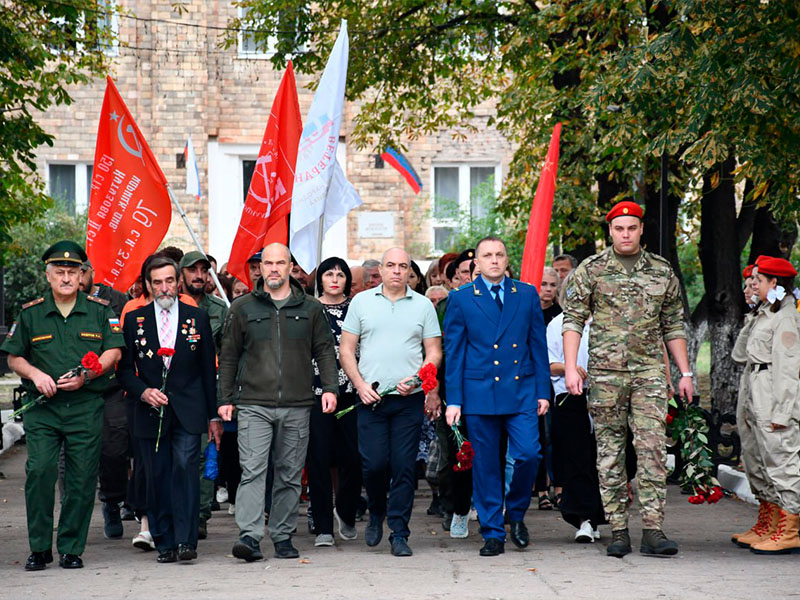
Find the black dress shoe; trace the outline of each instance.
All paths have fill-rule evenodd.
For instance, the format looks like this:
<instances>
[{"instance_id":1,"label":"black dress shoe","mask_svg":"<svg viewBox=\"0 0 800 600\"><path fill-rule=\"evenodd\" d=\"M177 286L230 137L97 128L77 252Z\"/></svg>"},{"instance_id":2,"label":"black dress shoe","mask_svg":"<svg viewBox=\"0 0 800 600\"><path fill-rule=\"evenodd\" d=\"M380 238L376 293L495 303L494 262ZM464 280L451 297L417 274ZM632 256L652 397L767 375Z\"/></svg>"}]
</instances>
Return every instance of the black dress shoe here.
<instances>
[{"instance_id":1,"label":"black dress shoe","mask_svg":"<svg viewBox=\"0 0 800 600\"><path fill-rule=\"evenodd\" d=\"M36 571L45 569L46 565L53 562L52 550L48 550L43 552L32 552L27 560L24 568L28 571Z\"/></svg>"},{"instance_id":2,"label":"black dress shoe","mask_svg":"<svg viewBox=\"0 0 800 600\"><path fill-rule=\"evenodd\" d=\"M484 557L496 556L504 553L504 543L498 539L494 538L487 538L485 542L484 546L480 549L479 554Z\"/></svg>"},{"instance_id":3,"label":"black dress shoe","mask_svg":"<svg viewBox=\"0 0 800 600\"><path fill-rule=\"evenodd\" d=\"M164 552L160 552L157 558L157 563L175 563L178 559L176 551L173 548Z\"/></svg>"},{"instance_id":4,"label":"black dress shoe","mask_svg":"<svg viewBox=\"0 0 800 600\"><path fill-rule=\"evenodd\" d=\"M411 549L408 545L406 538L400 537L393 537L391 540L391 552L393 556L400 557L405 557L412 556L413 553Z\"/></svg>"},{"instance_id":5,"label":"black dress shoe","mask_svg":"<svg viewBox=\"0 0 800 600\"><path fill-rule=\"evenodd\" d=\"M374 515L370 515L370 519L368 524L365 529L365 541L368 546L373 547L379 544L382 538L383 530L383 519Z\"/></svg>"},{"instance_id":6,"label":"black dress shoe","mask_svg":"<svg viewBox=\"0 0 800 600\"><path fill-rule=\"evenodd\" d=\"M83 561L79 555L71 554L61 554L59 564L62 568L69 569L76 569L83 568Z\"/></svg>"},{"instance_id":7,"label":"black dress shoe","mask_svg":"<svg viewBox=\"0 0 800 600\"><path fill-rule=\"evenodd\" d=\"M177 548L177 555L178 559L182 561L186 561L193 560L197 558L197 554L196 550L187 544L179 544Z\"/></svg>"},{"instance_id":8,"label":"black dress shoe","mask_svg":"<svg viewBox=\"0 0 800 600\"><path fill-rule=\"evenodd\" d=\"M523 521L510 521L510 540L519 548L526 548L529 544L529 532Z\"/></svg>"}]
</instances>

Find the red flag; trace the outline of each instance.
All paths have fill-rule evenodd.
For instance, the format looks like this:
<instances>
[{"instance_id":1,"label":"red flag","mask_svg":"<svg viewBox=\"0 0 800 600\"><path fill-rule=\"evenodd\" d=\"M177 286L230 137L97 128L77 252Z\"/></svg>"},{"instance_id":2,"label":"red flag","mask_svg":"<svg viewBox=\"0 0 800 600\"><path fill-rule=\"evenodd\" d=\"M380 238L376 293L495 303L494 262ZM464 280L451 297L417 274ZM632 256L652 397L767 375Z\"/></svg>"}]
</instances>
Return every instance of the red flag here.
<instances>
[{"instance_id":1,"label":"red flag","mask_svg":"<svg viewBox=\"0 0 800 600\"><path fill-rule=\"evenodd\" d=\"M95 271L95 281L125 292L139 276L143 260L156 249L165 236L170 224L172 211L165 177L112 80L108 77L99 125L93 169L87 231L86 251Z\"/></svg>"},{"instance_id":2,"label":"red flag","mask_svg":"<svg viewBox=\"0 0 800 600\"><path fill-rule=\"evenodd\" d=\"M247 265L248 259L267 245L274 242L288 244L288 220L290 212L296 160L302 129L302 123L292 63L289 61L272 106L236 236L233 243L228 263L229 273L252 288Z\"/></svg>"},{"instance_id":3,"label":"red flag","mask_svg":"<svg viewBox=\"0 0 800 600\"><path fill-rule=\"evenodd\" d=\"M558 164L561 123L557 123L553 131L547 156L537 187L531 210L522 262L520 280L540 288L548 240L556 182Z\"/></svg>"}]
</instances>

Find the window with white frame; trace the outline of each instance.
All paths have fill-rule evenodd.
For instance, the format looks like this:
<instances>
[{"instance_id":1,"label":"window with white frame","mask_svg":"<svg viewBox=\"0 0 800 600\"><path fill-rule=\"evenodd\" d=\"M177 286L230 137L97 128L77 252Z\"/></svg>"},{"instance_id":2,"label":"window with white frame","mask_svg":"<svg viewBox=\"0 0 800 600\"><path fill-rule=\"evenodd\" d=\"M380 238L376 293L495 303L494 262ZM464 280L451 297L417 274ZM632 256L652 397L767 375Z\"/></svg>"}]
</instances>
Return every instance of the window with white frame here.
<instances>
[{"instance_id":1,"label":"window with white frame","mask_svg":"<svg viewBox=\"0 0 800 600\"><path fill-rule=\"evenodd\" d=\"M52 163L48 165L48 193L54 200L57 206L61 206L68 214L73 215L82 213L87 209L90 197L93 164L81 163L64 164Z\"/></svg>"},{"instance_id":2,"label":"window with white frame","mask_svg":"<svg viewBox=\"0 0 800 600\"><path fill-rule=\"evenodd\" d=\"M272 35L268 37L266 42L256 40L253 32L254 24L242 25L238 35L238 54L240 58L260 58L262 59L271 58L275 52L277 44L277 37ZM238 14L239 18L242 22L246 19L248 12L248 7L238 7Z\"/></svg>"},{"instance_id":3,"label":"window with white frame","mask_svg":"<svg viewBox=\"0 0 800 600\"><path fill-rule=\"evenodd\" d=\"M64 17L50 18L50 27L53 33L52 38L59 41L50 44L50 48L56 53L82 51L88 48L101 50L109 56L117 56L119 52L119 24L116 0L98 0L96 9L82 12L74 19L68 22Z\"/></svg>"},{"instance_id":4,"label":"window with white frame","mask_svg":"<svg viewBox=\"0 0 800 600\"><path fill-rule=\"evenodd\" d=\"M449 250L453 234L463 218L481 218L486 216L500 191L501 177L500 165L474 164L441 164L433 166L433 209L431 222L433 251L437 253Z\"/></svg>"}]
</instances>

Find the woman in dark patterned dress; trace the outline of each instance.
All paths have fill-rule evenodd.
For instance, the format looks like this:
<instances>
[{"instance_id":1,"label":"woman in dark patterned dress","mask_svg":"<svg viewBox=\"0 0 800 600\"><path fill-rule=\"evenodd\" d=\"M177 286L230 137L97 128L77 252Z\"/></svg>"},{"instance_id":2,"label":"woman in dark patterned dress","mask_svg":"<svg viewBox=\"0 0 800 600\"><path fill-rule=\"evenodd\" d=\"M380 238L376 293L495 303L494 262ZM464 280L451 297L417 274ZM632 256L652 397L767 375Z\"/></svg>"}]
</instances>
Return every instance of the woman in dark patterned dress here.
<instances>
[{"instance_id":1,"label":"woman in dark patterned dress","mask_svg":"<svg viewBox=\"0 0 800 600\"><path fill-rule=\"evenodd\" d=\"M352 411L338 420L333 414L322 414L320 401L322 392L317 365L313 363L315 375L314 390L317 401L312 409L307 462L307 468L316 546L332 546L334 542L333 531L334 517L337 522L339 537L344 540L357 539L355 524L357 506L361 491L361 461L358 449L356 412ZM349 306L352 277L348 264L339 257L332 257L323 261L317 269L316 283L335 341L339 379L339 394L337 410L347 408L355 402L356 396L353 386L338 363L341 328ZM333 483L331 473L333 466L337 471L337 486L335 492L335 509L333 499Z\"/></svg>"}]
</instances>

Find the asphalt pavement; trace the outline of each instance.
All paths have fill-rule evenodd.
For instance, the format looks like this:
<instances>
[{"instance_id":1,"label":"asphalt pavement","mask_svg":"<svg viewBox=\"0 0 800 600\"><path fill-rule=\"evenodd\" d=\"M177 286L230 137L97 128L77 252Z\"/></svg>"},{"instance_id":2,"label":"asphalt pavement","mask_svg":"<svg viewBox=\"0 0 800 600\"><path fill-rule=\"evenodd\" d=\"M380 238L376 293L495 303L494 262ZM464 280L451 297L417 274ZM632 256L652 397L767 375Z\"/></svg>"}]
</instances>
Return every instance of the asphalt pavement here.
<instances>
[{"instance_id":1,"label":"asphalt pavement","mask_svg":"<svg viewBox=\"0 0 800 600\"><path fill-rule=\"evenodd\" d=\"M608 527L601 527L602 540L593 544L577 544L573 541L574 529L563 521L557 511L529 510L526 518L533 544L523 552L507 542L504 556L479 558L480 539L477 522L470 522L468 539L451 539L437 518L425 514L431 497L425 482L421 482L410 526L413 557L399 559L389 554L388 531L379 546L369 549L363 541L364 521L357 524L359 539L350 542L337 539L335 547L315 548L307 528L304 505L294 541L301 554L300 559L273 559L269 540L261 544L268 559L248 564L233 558L230 551L237 534L234 518L224 510L215 513L209 523L209 539L200 542L198 559L189 563L158 565L155 552L144 553L130 546L139 524L125 521L125 537L120 540L104 539L99 504L93 514L82 570L65 570L52 565L42 572L27 573L23 569L28 549L23 487L26 447L21 443L0 456L0 564L0 599L37 598L57 599L80 598L148 599L155 598L229 599L244 598L309 600L314 599L509 599L513 598L626 599L683 599L778 600L800 596L800 555L764 557L737 548L729 541L731 533L749 528L756 516L756 508L731 497L715 505L691 506L675 485L669 487L665 532L679 543L682 551L674 558L656 558L638 554L641 527L637 514L630 521L635 552L620 560L604 555L610 535Z\"/></svg>"}]
</instances>

